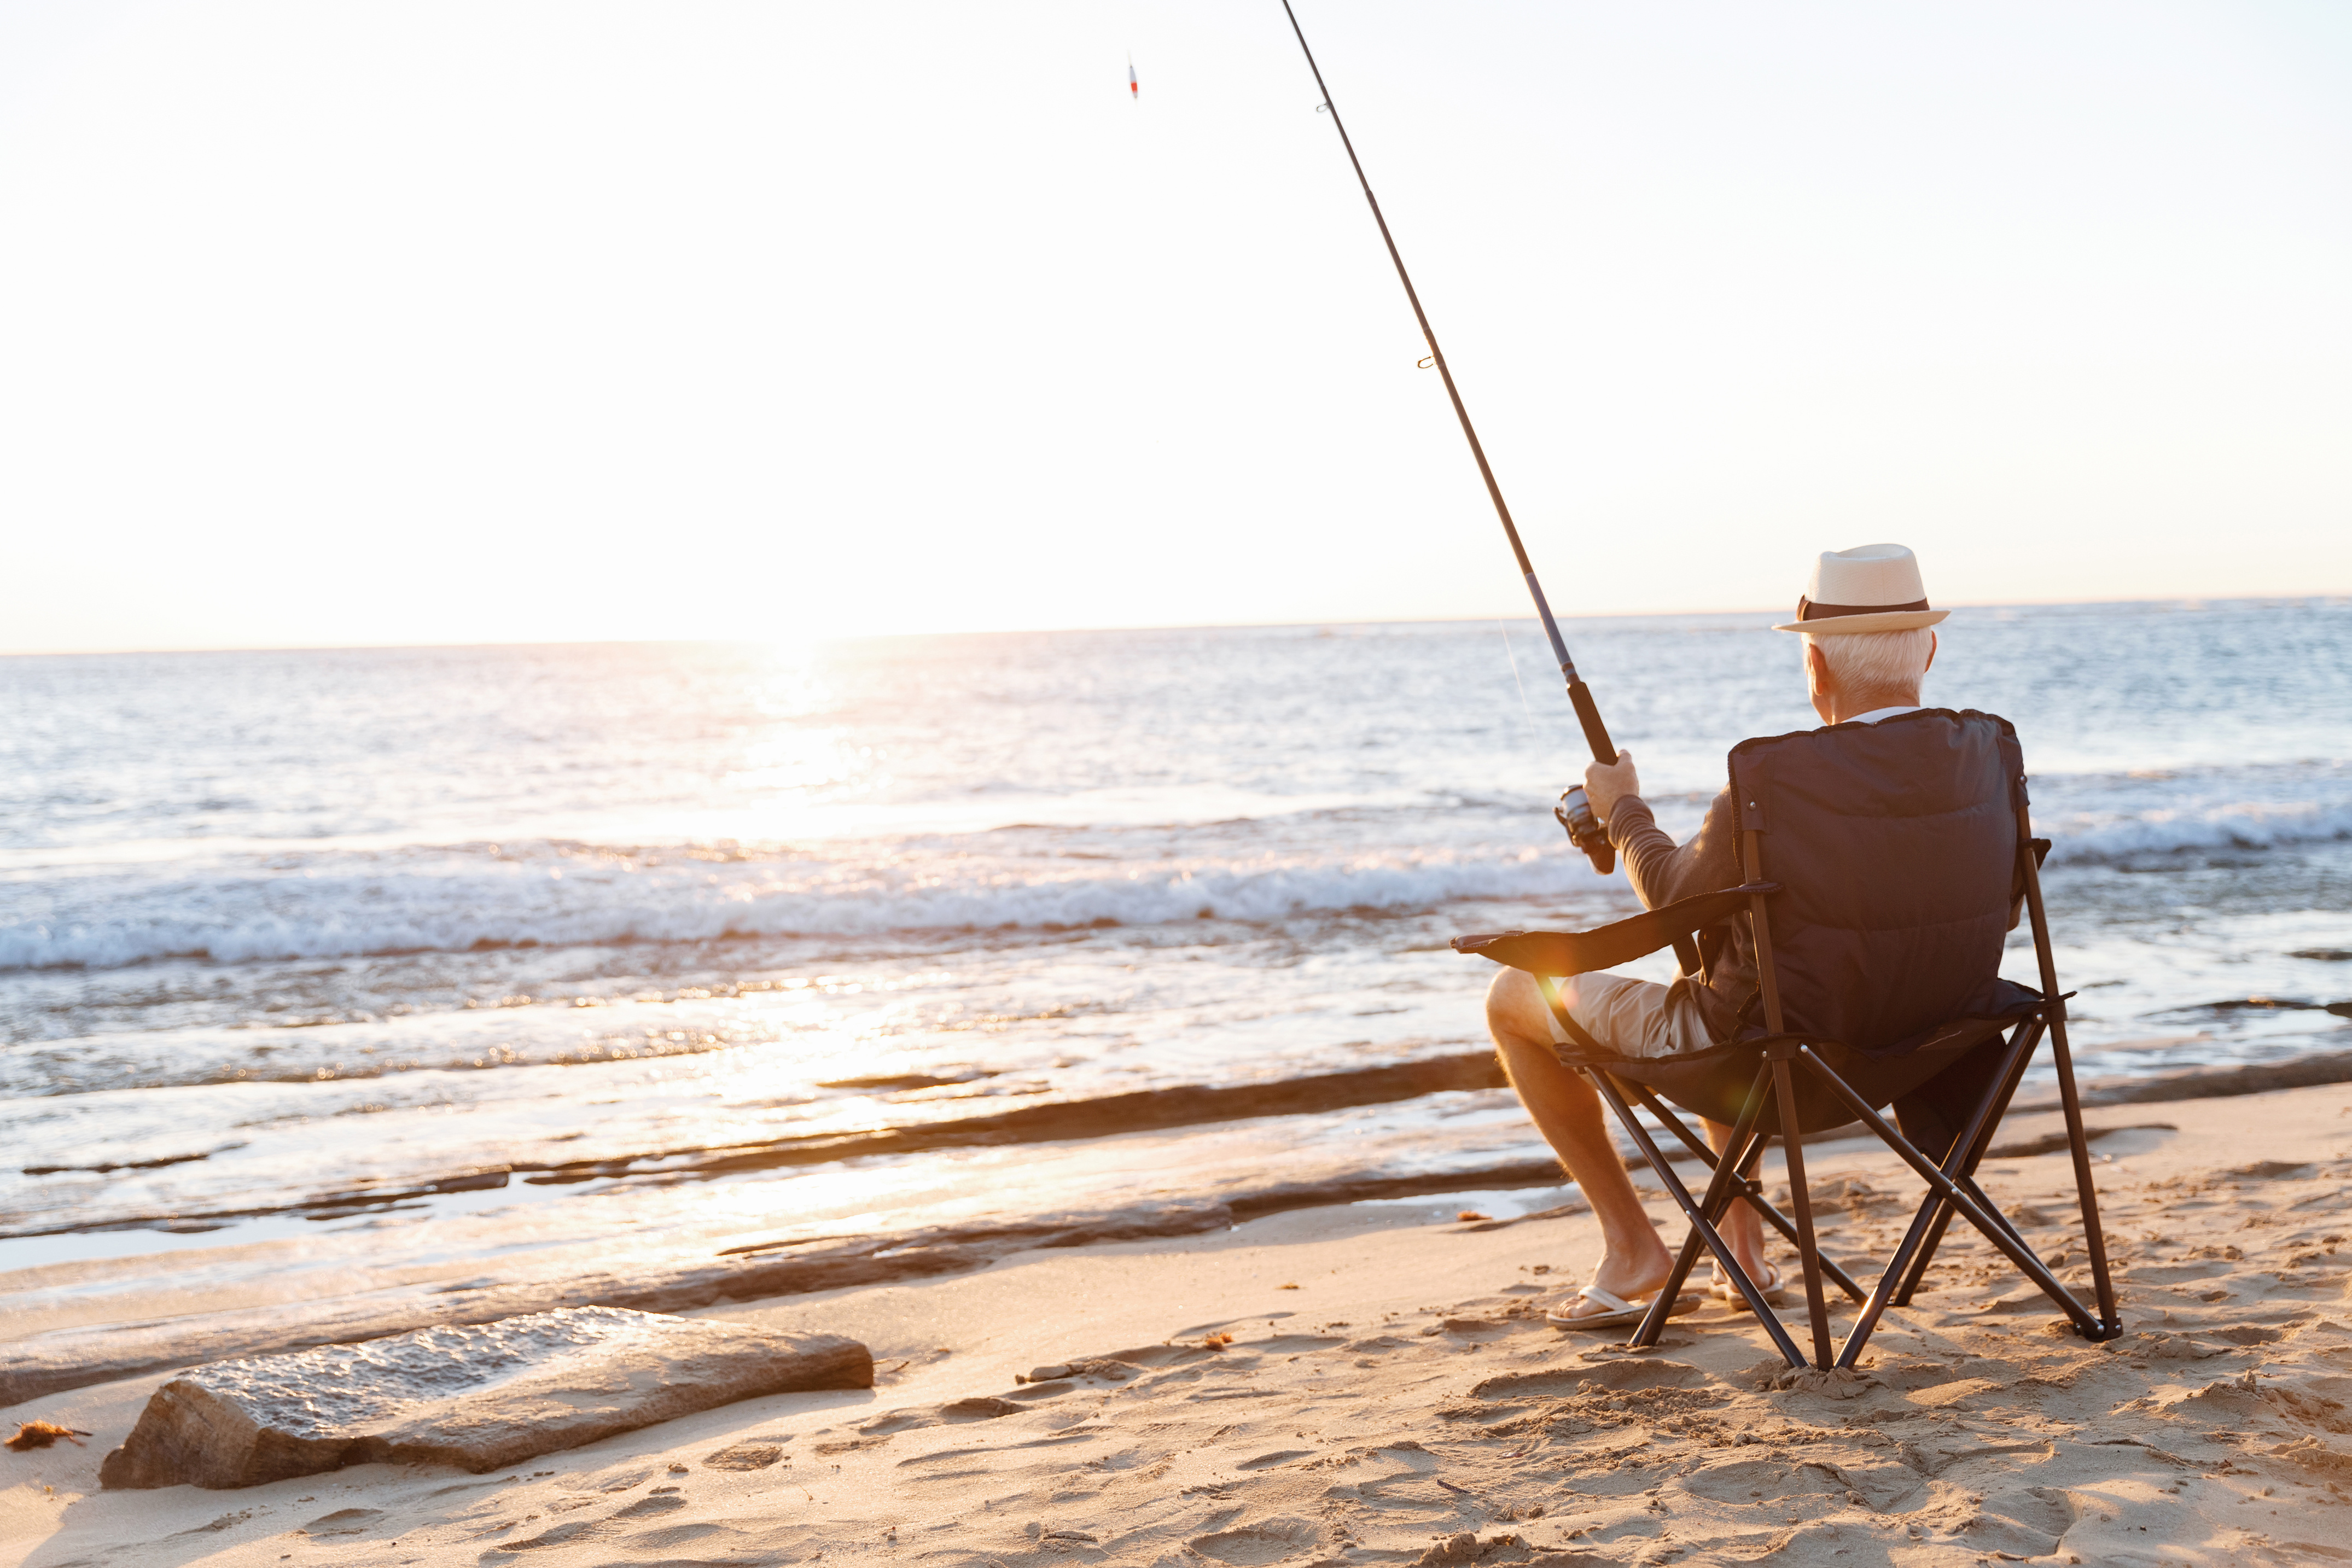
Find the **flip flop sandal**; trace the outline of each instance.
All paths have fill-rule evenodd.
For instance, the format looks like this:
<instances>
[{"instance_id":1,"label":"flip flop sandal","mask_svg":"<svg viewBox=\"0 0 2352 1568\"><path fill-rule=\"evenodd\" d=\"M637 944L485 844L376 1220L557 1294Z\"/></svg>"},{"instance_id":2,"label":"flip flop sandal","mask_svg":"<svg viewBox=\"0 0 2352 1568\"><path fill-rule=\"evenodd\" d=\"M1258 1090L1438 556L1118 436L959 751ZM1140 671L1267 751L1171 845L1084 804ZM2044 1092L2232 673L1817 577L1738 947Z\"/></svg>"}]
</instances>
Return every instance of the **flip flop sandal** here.
<instances>
[{"instance_id":1,"label":"flip flop sandal","mask_svg":"<svg viewBox=\"0 0 2352 1568\"><path fill-rule=\"evenodd\" d=\"M1711 1291L1716 1301L1736 1313L1751 1312L1752 1308L1747 1297L1718 1271ZM1787 1304L1788 1293L1785 1281L1778 1267L1767 1262L1768 1278L1756 1281L1767 1304L1778 1307Z\"/></svg>"},{"instance_id":2,"label":"flip flop sandal","mask_svg":"<svg viewBox=\"0 0 2352 1568\"><path fill-rule=\"evenodd\" d=\"M1598 1312L1571 1315L1557 1310L1546 1313L1546 1322L1557 1329L1594 1330L1630 1327L1640 1323L1649 1312L1649 1303L1630 1301L1593 1284L1579 1289L1577 1298L1605 1309ZM1686 1294L1678 1297L1667 1314L1671 1318L1697 1309L1703 1302L1697 1295Z\"/></svg>"}]
</instances>

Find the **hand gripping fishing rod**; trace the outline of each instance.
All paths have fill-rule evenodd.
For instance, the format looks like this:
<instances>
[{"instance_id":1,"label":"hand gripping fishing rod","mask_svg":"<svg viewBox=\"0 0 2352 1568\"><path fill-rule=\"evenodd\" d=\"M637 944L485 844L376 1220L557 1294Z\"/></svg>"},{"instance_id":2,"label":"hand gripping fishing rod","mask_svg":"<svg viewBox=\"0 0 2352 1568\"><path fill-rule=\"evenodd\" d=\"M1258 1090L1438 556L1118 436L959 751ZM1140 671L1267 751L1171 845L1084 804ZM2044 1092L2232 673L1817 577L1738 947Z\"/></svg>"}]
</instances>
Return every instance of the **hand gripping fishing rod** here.
<instances>
[{"instance_id":1,"label":"hand gripping fishing rod","mask_svg":"<svg viewBox=\"0 0 2352 1568\"><path fill-rule=\"evenodd\" d=\"M1580 725L1597 761L1612 764L1618 756L1588 687L1577 673L1437 340L1289 1L1283 0L1285 10L1324 99L1320 108L1330 114L1430 350L1430 361L1439 372L1557 660ZM1599 873L1607 875L1614 867L1614 850L1592 814L1583 788L1565 790L1554 813Z\"/></svg>"}]
</instances>

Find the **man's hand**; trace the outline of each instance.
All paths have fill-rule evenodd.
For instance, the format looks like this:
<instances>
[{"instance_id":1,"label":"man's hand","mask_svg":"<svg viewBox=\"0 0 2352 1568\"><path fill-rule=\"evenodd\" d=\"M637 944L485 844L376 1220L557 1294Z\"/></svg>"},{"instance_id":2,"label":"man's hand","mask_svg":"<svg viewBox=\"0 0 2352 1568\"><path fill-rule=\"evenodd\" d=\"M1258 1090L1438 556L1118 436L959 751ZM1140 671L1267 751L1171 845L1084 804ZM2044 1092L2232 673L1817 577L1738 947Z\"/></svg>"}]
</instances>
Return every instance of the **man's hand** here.
<instances>
[{"instance_id":1,"label":"man's hand","mask_svg":"<svg viewBox=\"0 0 2352 1568\"><path fill-rule=\"evenodd\" d=\"M1605 824L1612 814L1614 805L1621 797L1640 795L1640 784L1630 752L1620 751L1615 764L1592 763L1585 771L1585 787L1594 816Z\"/></svg>"}]
</instances>

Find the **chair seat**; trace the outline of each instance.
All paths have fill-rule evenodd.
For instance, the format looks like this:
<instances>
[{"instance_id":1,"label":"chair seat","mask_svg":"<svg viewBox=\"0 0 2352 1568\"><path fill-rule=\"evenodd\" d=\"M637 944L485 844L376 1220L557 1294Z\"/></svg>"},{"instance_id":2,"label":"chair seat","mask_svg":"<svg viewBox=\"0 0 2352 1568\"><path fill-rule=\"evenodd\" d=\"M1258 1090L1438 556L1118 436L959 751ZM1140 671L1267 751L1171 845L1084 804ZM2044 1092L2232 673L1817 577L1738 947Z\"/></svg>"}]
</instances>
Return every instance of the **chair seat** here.
<instances>
[{"instance_id":1,"label":"chair seat","mask_svg":"<svg viewBox=\"0 0 2352 1568\"><path fill-rule=\"evenodd\" d=\"M1874 1107L1884 1107L1915 1092L2042 1006L2040 993L2004 980L2004 1005L1995 1013L1953 1019L1885 1051L1865 1053L1837 1042L1759 1031L1702 1051L1663 1057L1639 1058L1563 1049L1560 1059L1569 1066L1589 1068L1641 1084L1696 1114L1727 1124L1738 1121L1769 1046L1783 1039L1802 1039ZM1823 1085L1807 1074L1797 1082L1799 1133L1809 1134L1852 1123L1854 1114ZM1767 1103L1757 1123L1760 1131L1780 1133L1778 1104Z\"/></svg>"}]
</instances>

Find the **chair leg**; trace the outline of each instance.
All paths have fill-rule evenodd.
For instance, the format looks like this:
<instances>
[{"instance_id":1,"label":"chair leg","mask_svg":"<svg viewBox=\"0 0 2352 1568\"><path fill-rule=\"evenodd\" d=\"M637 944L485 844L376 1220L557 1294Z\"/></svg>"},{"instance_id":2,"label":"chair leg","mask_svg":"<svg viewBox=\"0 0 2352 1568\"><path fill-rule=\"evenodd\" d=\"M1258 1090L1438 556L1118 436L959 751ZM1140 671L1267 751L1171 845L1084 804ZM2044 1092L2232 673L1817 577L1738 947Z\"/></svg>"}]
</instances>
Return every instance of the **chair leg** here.
<instances>
[{"instance_id":1,"label":"chair leg","mask_svg":"<svg viewBox=\"0 0 2352 1568\"><path fill-rule=\"evenodd\" d=\"M1727 1212L1732 1201L1744 1201L1794 1249L1799 1249L1799 1232L1795 1223L1762 1196L1759 1170L1774 1135L1758 1134L1752 1141L1723 1211ZM1846 1270L1816 1249L1824 1277L1857 1302L1864 1299L1866 1293ZM1719 1225L1723 1215L1717 1212L1709 1216Z\"/></svg>"},{"instance_id":2,"label":"chair leg","mask_svg":"<svg viewBox=\"0 0 2352 1568\"><path fill-rule=\"evenodd\" d=\"M1808 1364L1756 1286L1738 1265L1722 1237L1712 1224L1607 1074L1595 1072L1591 1080L1648 1160L1653 1170L1725 1270L1748 1298L1758 1317L1791 1368L1802 1368ZM1653 1304L1651 1315L1658 1318L1670 1304L1663 1295Z\"/></svg>"},{"instance_id":3,"label":"chair leg","mask_svg":"<svg viewBox=\"0 0 2352 1568\"><path fill-rule=\"evenodd\" d=\"M1770 1134L1752 1132L1744 1143L1735 1140L1723 1155L1734 1173L1718 1202L1706 1207L1708 1220L1719 1228L1735 1205L1744 1199L1779 1223L1786 1224L1775 1208L1753 1196L1758 1186L1754 1175L1772 1140Z\"/></svg>"},{"instance_id":4,"label":"chair leg","mask_svg":"<svg viewBox=\"0 0 2352 1568\"><path fill-rule=\"evenodd\" d=\"M1649 1310L1627 1343L1628 1348L1645 1349L1656 1345L1671 1308L1694 1269L1705 1241L1696 1224L1688 1228L1666 1281L1654 1298Z\"/></svg>"},{"instance_id":5,"label":"chair leg","mask_svg":"<svg viewBox=\"0 0 2352 1568\"><path fill-rule=\"evenodd\" d=\"M1912 1260L1910 1268L1891 1300L1892 1306L1909 1306L1945 1236L1953 1211L1951 1206L1938 1198L1931 1198L1934 1218L1921 1249Z\"/></svg>"},{"instance_id":6,"label":"chair leg","mask_svg":"<svg viewBox=\"0 0 2352 1568\"><path fill-rule=\"evenodd\" d=\"M2060 1083L2062 1102L2069 1139L2098 1312L2097 1332L2084 1335L2095 1341L2117 1338L2122 1332L2102 1230L2085 1134L2065 1031L2063 998L2057 998L2051 1014L2053 1056Z\"/></svg>"},{"instance_id":7,"label":"chair leg","mask_svg":"<svg viewBox=\"0 0 2352 1568\"><path fill-rule=\"evenodd\" d=\"M2091 1264L2099 1315L2095 1326L2076 1325L2085 1338L2099 1341L2119 1337L2121 1330L2098 1212L2095 1190L2066 1031L2065 997L2059 989L2037 862L2024 845L2031 841L2030 813L2021 789L2016 808L2021 849L2017 864L2021 874L2052 1040L2053 1064L2059 1080L2062 1103L2076 1178L2087 1253Z\"/></svg>"},{"instance_id":8,"label":"chair leg","mask_svg":"<svg viewBox=\"0 0 2352 1568\"><path fill-rule=\"evenodd\" d=\"M1960 1184L2012 1239L2021 1246L2031 1247L2032 1243L2027 1240L1994 1201L1970 1176L1964 1176L1959 1178Z\"/></svg>"},{"instance_id":9,"label":"chair leg","mask_svg":"<svg viewBox=\"0 0 2352 1568\"><path fill-rule=\"evenodd\" d=\"M1938 1169L1950 1181L1983 1207L2020 1247L2022 1241L1979 1190L1969 1174L1989 1140L2037 1036L2021 1026L2011 1036L2006 1056L1964 1128L1954 1137ZM1932 1188L1841 1349L1838 1364L1848 1367L1854 1365L1891 1300L1902 1297L1919 1276L1916 1260L1931 1237L1938 1242L1953 1206Z\"/></svg>"},{"instance_id":10,"label":"chair leg","mask_svg":"<svg viewBox=\"0 0 2352 1568\"><path fill-rule=\"evenodd\" d=\"M1948 1228L1954 1209L1939 1197L1932 1200L1937 1209L1936 1218L1927 1240L1919 1256L1915 1258L1902 1288L1895 1293L1891 1305L1907 1306ZM2019 1246L2031 1247L1987 1193L1969 1176L1963 1175L1956 1180Z\"/></svg>"},{"instance_id":11,"label":"chair leg","mask_svg":"<svg viewBox=\"0 0 2352 1568\"><path fill-rule=\"evenodd\" d=\"M1719 1203L1702 1204L1708 1221L1718 1228L1732 1204L1755 1186L1753 1173L1771 1140L1769 1134L1751 1134L1744 1150L1747 1156L1735 1166L1741 1174ZM1696 1226L1687 1229L1668 1281L1661 1290L1658 1300L1672 1301L1695 1266L1704 1242ZM1628 1343L1631 1348L1643 1348L1654 1343L1664 1319L1645 1318L1642 1330ZM1758 1205L1777 1224L1782 1226L1794 1246L1795 1230L1768 1204ZM1841 1281L1846 1277L1824 1260L1824 1269L1833 1270ZM1856 1289L1853 1293L1858 1300L1862 1293ZM1736 1145L1731 1152L1743 1152Z\"/></svg>"},{"instance_id":12,"label":"chair leg","mask_svg":"<svg viewBox=\"0 0 2352 1568\"><path fill-rule=\"evenodd\" d=\"M1836 1364L1850 1368L1855 1364L1888 1305L1899 1294L1901 1281L1931 1233L1939 1236L1952 1207L1931 1192L1921 1205L1905 1236L1840 1348Z\"/></svg>"},{"instance_id":13,"label":"chair leg","mask_svg":"<svg viewBox=\"0 0 2352 1568\"><path fill-rule=\"evenodd\" d=\"M1651 1311L1628 1343L1629 1348L1647 1348L1656 1343L1664 1323L1666 1307L1660 1304L1675 1301L1692 1271L1705 1243L1696 1225L1687 1228L1670 1275L1654 1298ZM1719 1228L1722 1218L1738 1194L1736 1186L1733 1195L1718 1204L1701 1204L1709 1223ZM1763 1134L1752 1134L1748 1145L1759 1155L1769 1140Z\"/></svg>"},{"instance_id":14,"label":"chair leg","mask_svg":"<svg viewBox=\"0 0 2352 1568\"><path fill-rule=\"evenodd\" d=\"M1928 1192L1885 1270L1837 1354L1838 1365L1854 1365L1887 1306L1916 1275L1914 1265L1930 1237L1943 1242L1943 1219L1953 1206L1928 1183ZM2021 1025L2009 1040L2009 1051L1966 1124L1953 1139L1938 1169L1951 1186L1984 1201L1969 1176L1969 1168L1990 1134L1995 1107L2007 1102L2003 1091L2013 1080L2032 1040Z\"/></svg>"},{"instance_id":15,"label":"chair leg","mask_svg":"<svg viewBox=\"0 0 2352 1568\"><path fill-rule=\"evenodd\" d=\"M1768 1049L1767 1059L1775 1080L1785 1166L1788 1172L1798 1234L1797 1246L1803 1274L1808 1313L1815 1349L1815 1366L1826 1370L1832 1364L1831 1343L1819 1255L1803 1164L1802 1141L1786 1047L1777 1044Z\"/></svg>"},{"instance_id":16,"label":"chair leg","mask_svg":"<svg viewBox=\"0 0 2352 1568\"><path fill-rule=\"evenodd\" d=\"M1712 1169L1717 1163L1717 1155L1645 1087L1635 1082L1619 1085L1669 1129L1692 1153ZM1763 1196L1751 1165L1732 1195L1735 1199L1745 1201L1794 1249L1798 1241L1794 1224ZM1842 1268L1827 1258L1821 1260L1824 1272L1852 1301L1862 1301L1867 1292ZM1759 1159L1769 1138L1759 1138L1753 1158ZM1709 1215L1719 1225L1721 1214Z\"/></svg>"},{"instance_id":17,"label":"chair leg","mask_svg":"<svg viewBox=\"0 0 2352 1568\"><path fill-rule=\"evenodd\" d=\"M1724 1219L1740 1193L1740 1177L1735 1176L1726 1184L1710 1176L1707 1179L1707 1193L1698 1203L1698 1209L1707 1217L1707 1224L1717 1229L1724 1228ZM1688 1228L1682 1236L1682 1250L1675 1254L1675 1271L1660 1295L1681 1290L1698 1261L1698 1232ZM1759 1155L1771 1140L1761 1133L1750 1133L1745 1145L1734 1145L1734 1150L1755 1150ZM1652 1340L1641 1340L1647 1345Z\"/></svg>"},{"instance_id":18,"label":"chair leg","mask_svg":"<svg viewBox=\"0 0 2352 1568\"><path fill-rule=\"evenodd\" d=\"M1695 1229L1687 1235L1667 1279L1654 1298L1651 1307L1628 1343L1643 1349L1657 1343L1672 1307L1696 1260L1699 1242ZM1723 1195L1732 1180L1725 1173L1733 1166L1710 1159L1710 1180L1702 1211L1711 1225L1717 1222L1728 1201ZM1743 1150L1762 1106L1763 1074L1760 1070L1733 1131L1733 1149ZM1669 1116L1677 1134L1687 1143L1695 1141L1678 1121ZM1612 1076L1609 1085L1622 1102L1624 1087ZM1647 1093L1637 1085L1636 1093Z\"/></svg>"},{"instance_id":19,"label":"chair leg","mask_svg":"<svg viewBox=\"0 0 2352 1568\"><path fill-rule=\"evenodd\" d=\"M1643 1084L1629 1081L1619 1083L1620 1090L1659 1120L1694 1156L1704 1162L1711 1170L1717 1162L1717 1154Z\"/></svg>"},{"instance_id":20,"label":"chair leg","mask_svg":"<svg viewBox=\"0 0 2352 1568\"><path fill-rule=\"evenodd\" d=\"M2073 1297L2025 1244L2007 1228L2005 1221L1988 1214L1983 1205L1924 1155L1823 1061L1809 1050L1799 1047L1799 1058L1900 1157L2002 1252L2067 1315L2085 1338L2103 1338L2103 1326Z\"/></svg>"},{"instance_id":21,"label":"chair leg","mask_svg":"<svg viewBox=\"0 0 2352 1568\"><path fill-rule=\"evenodd\" d=\"M1991 1113L1982 1119L1966 1163L1958 1174L1963 1184L1994 1216L2007 1219L1974 1183L1973 1177L2029 1067L2034 1049L2043 1031L2043 1019L2037 1014L2021 1023L2011 1042L2013 1055L2007 1076L1998 1081ZM1925 1241L1893 1299L1893 1305L1909 1306L1946 1234L1952 1210L1938 1198L1936 1217Z\"/></svg>"},{"instance_id":22,"label":"chair leg","mask_svg":"<svg viewBox=\"0 0 2352 1568\"><path fill-rule=\"evenodd\" d=\"M1792 1249L1801 1252L1798 1229L1794 1222L1761 1196L1760 1187L1752 1165L1745 1174L1746 1181L1734 1196L1743 1198L1778 1232ZM1843 1267L1816 1250L1816 1255L1824 1276L1852 1300L1858 1302L1865 1299L1866 1291ZM1756 1155L1759 1159L1769 1138L1759 1141Z\"/></svg>"}]
</instances>

